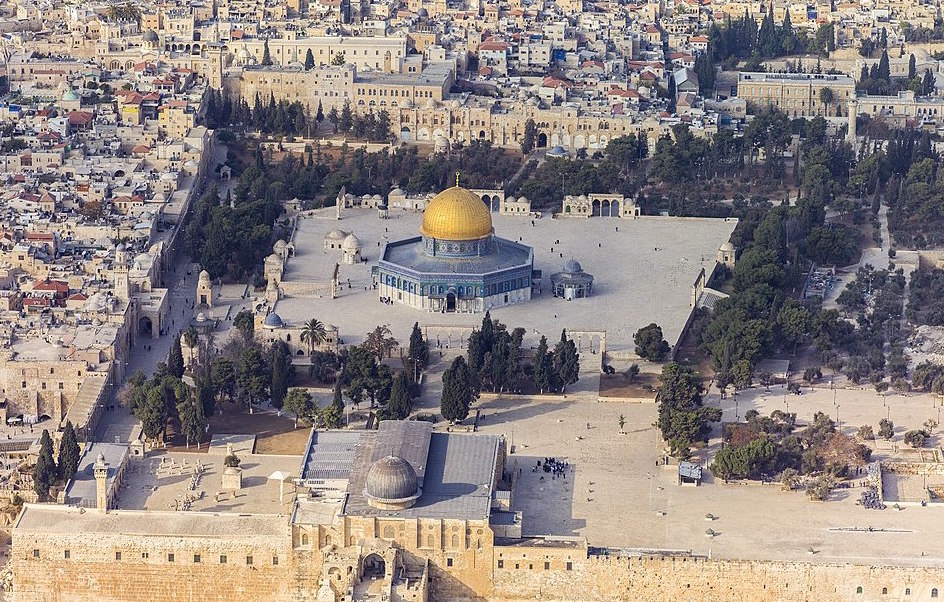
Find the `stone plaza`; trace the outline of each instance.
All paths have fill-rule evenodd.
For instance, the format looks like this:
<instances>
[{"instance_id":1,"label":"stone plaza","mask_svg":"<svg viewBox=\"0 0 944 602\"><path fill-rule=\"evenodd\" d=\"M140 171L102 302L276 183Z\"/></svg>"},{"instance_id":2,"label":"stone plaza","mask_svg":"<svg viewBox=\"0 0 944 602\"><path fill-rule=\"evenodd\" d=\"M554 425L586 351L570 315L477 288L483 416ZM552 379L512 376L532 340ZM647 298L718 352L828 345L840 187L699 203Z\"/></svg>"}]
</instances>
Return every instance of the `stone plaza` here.
<instances>
[{"instance_id":1,"label":"stone plaza","mask_svg":"<svg viewBox=\"0 0 944 602\"><path fill-rule=\"evenodd\" d=\"M534 248L534 267L542 276L529 301L495 309L491 314L510 327L526 327L526 344L535 345L540 334L556 341L562 328L572 332L605 332L606 351L613 357L628 357L633 351L632 335L640 328L654 321L662 327L666 340L673 345L678 341L691 312L696 283L702 270L709 276L715 265L719 247L729 239L737 220L663 217L644 217L637 219L598 218L540 218L492 214L495 231L503 237ZM345 344L358 344L375 325L388 324L396 338L404 340L415 321L422 326L475 327L481 323L481 314L428 312L408 307L381 303L371 273L386 243L417 235L423 213L391 209L386 219L380 219L376 210L347 208L339 221L333 209L309 211L300 216L293 241L295 254L287 259L282 277L283 294L274 309L285 323L300 323L313 317L338 327ZM551 276L571 260L577 260L585 271L594 276L592 296L568 301L552 296ZM354 233L362 243L361 257L367 261L350 265L342 262L340 252L325 249L324 238L335 229ZM336 265L338 269L337 298L331 299L330 284ZM451 344L459 344L459 336Z\"/></svg>"}]
</instances>

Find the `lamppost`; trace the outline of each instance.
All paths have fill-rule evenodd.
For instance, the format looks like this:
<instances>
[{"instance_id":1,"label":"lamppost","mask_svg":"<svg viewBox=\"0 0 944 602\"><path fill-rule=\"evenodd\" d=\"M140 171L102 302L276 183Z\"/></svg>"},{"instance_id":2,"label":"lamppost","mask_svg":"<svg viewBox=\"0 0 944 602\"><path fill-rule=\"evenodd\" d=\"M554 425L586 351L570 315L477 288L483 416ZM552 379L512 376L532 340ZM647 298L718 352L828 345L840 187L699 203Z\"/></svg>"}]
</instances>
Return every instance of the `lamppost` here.
<instances>
[{"instance_id":1,"label":"lamppost","mask_svg":"<svg viewBox=\"0 0 944 602\"><path fill-rule=\"evenodd\" d=\"M839 418L839 409L840 407L837 403L836 407L837 425L840 432L841 432L841 422Z\"/></svg>"}]
</instances>

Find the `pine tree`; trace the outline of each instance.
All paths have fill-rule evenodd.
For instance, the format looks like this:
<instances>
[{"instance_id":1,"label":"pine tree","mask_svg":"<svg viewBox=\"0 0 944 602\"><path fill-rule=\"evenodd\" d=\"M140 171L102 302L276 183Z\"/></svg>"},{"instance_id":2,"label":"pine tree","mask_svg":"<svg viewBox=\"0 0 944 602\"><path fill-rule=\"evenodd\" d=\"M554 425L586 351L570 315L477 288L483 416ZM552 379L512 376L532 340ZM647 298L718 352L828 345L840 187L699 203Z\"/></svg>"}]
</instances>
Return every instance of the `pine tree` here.
<instances>
[{"instance_id":1,"label":"pine tree","mask_svg":"<svg viewBox=\"0 0 944 602\"><path fill-rule=\"evenodd\" d=\"M441 404L441 412L444 419L454 422L464 420L468 415L470 406L475 396L472 380L472 376L468 365L463 357L459 356L453 362L449 369L444 372L442 381L443 385Z\"/></svg>"},{"instance_id":2,"label":"pine tree","mask_svg":"<svg viewBox=\"0 0 944 602\"><path fill-rule=\"evenodd\" d=\"M71 421L67 421L60 443L60 447L58 461L58 475L60 480L66 483L73 477L77 470L80 458L80 451L75 431Z\"/></svg>"},{"instance_id":3,"label":"pine tree","mask_svg":"<svg viewBox=\"0 0 944 602\"><path fill-rule=\"evenodd\" d=\"M292 388L285 397L284 408L286 411L291 412L295 415L294 422L295 429L297 427L298 419L310 415L313 409L312 396L307 390L300 388Z\"/></svg>"},{"instance_id":4,"label":"pine tree","mask_svg":"<svg viewBox=\"0 0 944 602\"><path fill-rule=\"evenodd\" d=\"M314 59L312 49L309 48L307 51L304 64L305 71L311 70L314 66Z\"/></svg>"},{"instance_id":5,"label":"pine tree","mask_svg":"<svg viewBox=\"0 0 944 602\"><path fill-rule=\"evenodd\" d=\"M167 364L168 373L178 378L182 377L184 373L184 362L182 352L180 335L179 334L174 337Z\"/></svg>"},{"instance_id":6,"label":"pine tree","mask_svg":"<svg viewBox=\"0 0 944 602\"><path fill-rule=\"evenodd\" d=\"M790 54L793 52L795 44L795 39L789 10L789 6L785 13L784 21L780 32L782 51L786 54Z\"/></svg>"},{"instance_id":7,"label":"pine tree","mask_svg":"<svg viewBox=\"0 0 944 602\"><path fill-rule=\"evenodd\" d=\"M405 372L400 371L394 378L389 400L384 413L386 419L401 420L407 419L412 409L412 401L408 382L409 378Z\"/></svg>"},{"instance_id":8,"label":"pine tree","mask_svg":"<svg viewBox=\"0 0 944 602\"><path fill-rule=\"evenodd\" d=\"M418 371L423 369L428 365L429 357L429 348L428 343L424 338L417 322L415 322L410 337L408 355L414 375L418 374Z\"/></svg>"},{"instance_id":9,"label":"pine tree","mask_svg":"<svg viewBox=\"0 0 944 602\"><path fill-rule=\"evenodd\" d=\"M534 384L542 394L552 388L552 381L553 377L551 357L548 351L548 345L546 337L542 336L533 359L533 366Z\"/></svg>"}]
</instances>

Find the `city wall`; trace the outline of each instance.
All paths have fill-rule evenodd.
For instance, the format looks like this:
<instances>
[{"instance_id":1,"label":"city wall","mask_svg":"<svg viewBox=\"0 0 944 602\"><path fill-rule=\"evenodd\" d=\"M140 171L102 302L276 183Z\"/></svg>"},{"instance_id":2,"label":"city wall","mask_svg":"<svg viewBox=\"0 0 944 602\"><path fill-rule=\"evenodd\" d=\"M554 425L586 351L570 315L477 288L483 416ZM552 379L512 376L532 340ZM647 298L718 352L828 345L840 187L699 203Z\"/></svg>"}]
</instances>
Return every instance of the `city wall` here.
<instances>
[{"instance_id":1,"label":"city wall","mask_svg":"<svg viewBox=\"0 0 944 602\"><path fill-rule=\"evenodd\" d=\"M933 587L944 593L944 570L939 568L881 567L835 564L713 560L687 557L660 557L656 558L593 558L573 564L572 570L517 570L511 569L495 570L493 599L507 601L540 600L629 601L724 600L735 601L750 600L754 602L793 600L828 601L896 599L909 600L931 600Z\"/></svg>"}]
</instances>

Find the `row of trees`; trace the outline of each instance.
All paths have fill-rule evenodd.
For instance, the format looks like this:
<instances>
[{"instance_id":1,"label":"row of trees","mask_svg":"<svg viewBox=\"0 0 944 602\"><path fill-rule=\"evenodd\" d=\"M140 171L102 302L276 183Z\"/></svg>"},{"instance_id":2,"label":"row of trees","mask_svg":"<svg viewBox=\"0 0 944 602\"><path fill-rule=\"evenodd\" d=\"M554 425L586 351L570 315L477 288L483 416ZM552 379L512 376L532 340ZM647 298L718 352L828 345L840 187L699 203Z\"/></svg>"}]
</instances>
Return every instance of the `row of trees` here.
<instances>
[{"instance_id":1,"label":"row of trees","mask_svg":"<svg viewBox=\"0 0 944 602\"><path fill-rule=\"evenodd\" d=\"M57 463L53 456L53 443L48 430L44 429L40 439L40 449L33 473L33 482L34 490L42 501L48 497L50 487L57 483L66 484L76 474L80 458L80 451L75 430L71 421L67 421L61 438Z\"/></svg>"},{"instance_id":2,"label":"row of trees","mask_svg":"<svg viewBox=\"0 0 944 602\"><path fill-rule=\"evenodd\" d=\"M759 26L754 18L746 11L743 17L732 20L729 16L723 24L713 23L708 32L710 55L713 63L724 63L726 67L734 68L737 61L750 59L749 67L754 68L760 60L779 57L796 53L812 53L824 55L835 50L835 32L832 24L821 24L811 38L805 30L794 31L788 10L780 27L775 24L772 5Z\"/></svg>"},{"instance_id":3,"label":"row of trees","mask_svg":"<svg viewBox=\"0 0 944 602\"><path fill-rule=\"evenodd\" d=\"M355 139L364 139L375 142L384 142L390 140L391 119L386 109L382 109L375 114L372 110L363 115L355 113L349 100L346 100L339 112L335 107L331 108L327 115L329 121L334 125L335 133L339 132L352 135ZM321 113L319 103L319 114Z\"/></svg>"}]
</instances>

